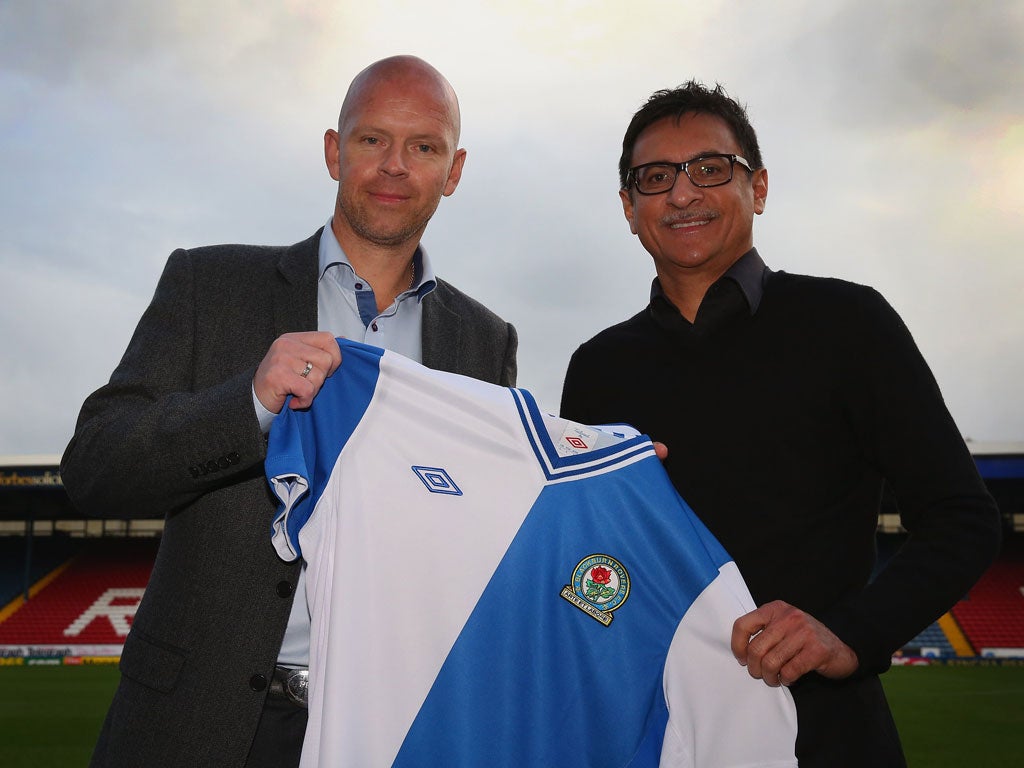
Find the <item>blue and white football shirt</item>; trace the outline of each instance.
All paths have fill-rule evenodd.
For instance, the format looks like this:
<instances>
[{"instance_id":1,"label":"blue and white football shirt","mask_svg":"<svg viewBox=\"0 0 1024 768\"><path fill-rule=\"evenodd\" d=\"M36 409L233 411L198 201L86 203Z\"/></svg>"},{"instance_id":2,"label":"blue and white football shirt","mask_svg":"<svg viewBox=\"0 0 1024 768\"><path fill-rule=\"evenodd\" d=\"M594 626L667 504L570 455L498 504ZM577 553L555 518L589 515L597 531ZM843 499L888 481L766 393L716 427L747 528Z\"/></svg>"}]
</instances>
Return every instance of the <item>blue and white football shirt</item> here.
<instances>
[{"instance_id":1,"label":"blue and white football shirt","mask_svg":"<svg viewBox=\"0 0 1024 768\"><path fill-rule=\"evenodd\" d=\"M646 436L584 426L541 413L529 392L431 370L392 352L341 339L342 363L306 412L285 408L272 427L266 473L281 503L271 536L280 557L307 560L307 589L312 618L309 717L301 766L674 766L795 766L796 717L790 693L752 679L730 654L732 621L755 607L734 563L676 493Z\"/></svg>"}]
</instances>

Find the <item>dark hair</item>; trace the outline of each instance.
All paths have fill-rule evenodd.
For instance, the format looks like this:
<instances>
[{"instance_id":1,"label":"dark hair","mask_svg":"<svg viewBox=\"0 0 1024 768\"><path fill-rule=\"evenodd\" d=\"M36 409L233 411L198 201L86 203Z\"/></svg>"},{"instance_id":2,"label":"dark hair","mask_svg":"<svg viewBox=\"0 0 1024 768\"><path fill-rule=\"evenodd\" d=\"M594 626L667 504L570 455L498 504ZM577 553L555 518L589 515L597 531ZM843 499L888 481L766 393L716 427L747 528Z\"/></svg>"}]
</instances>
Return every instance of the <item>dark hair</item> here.
<instances>
[{"instance_id":1,"label":"dark hair","mask_svg":"<svg viewBox=\"0 0 1024 768\"><path fill-rule=\"evenodd\" d=\"M740 154L749 161L753 169L760 169L763 165L756 134L748 119L745 107L728 96L719 83L712 90L693 79L676 88L656 91L634 115L624 136L619 164L620 188L627 189L627 174L631 164L634 146L641 133L652 124L666 117L679 118L688 113L709 114L721 118L731 129L740 147Z\"/></svg>"}]
</instances>

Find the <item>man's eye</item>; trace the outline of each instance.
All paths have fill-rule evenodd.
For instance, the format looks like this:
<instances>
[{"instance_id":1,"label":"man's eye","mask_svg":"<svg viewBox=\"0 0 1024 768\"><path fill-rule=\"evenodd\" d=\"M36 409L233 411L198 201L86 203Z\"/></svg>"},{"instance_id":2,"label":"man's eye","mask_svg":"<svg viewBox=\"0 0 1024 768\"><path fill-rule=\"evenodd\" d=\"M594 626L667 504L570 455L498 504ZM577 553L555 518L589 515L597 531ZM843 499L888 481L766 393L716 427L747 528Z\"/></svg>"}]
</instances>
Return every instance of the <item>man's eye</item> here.
<instances>
[{"instance_id":1,"label":"man's eye","mask_svg":"<svg viewBox=\"0 0 1024 768\"><path fill-rule=\"evenodd\" d=\"M426 154L433 152L433 147L429 145L425 144L421 144L416 147L418 152Z\"/></svg>"},{"instance_id":2,"label":"man's eye","mask_svg":"<svg viewBox=\"0 0 1024 768\"><path fill-rule=\"evenodd\" d=\"M712 161L710 162L702 162L699 166L698 173L705 178L713 178L725 172L722 164Z\"/></svg>"}]
</instances>

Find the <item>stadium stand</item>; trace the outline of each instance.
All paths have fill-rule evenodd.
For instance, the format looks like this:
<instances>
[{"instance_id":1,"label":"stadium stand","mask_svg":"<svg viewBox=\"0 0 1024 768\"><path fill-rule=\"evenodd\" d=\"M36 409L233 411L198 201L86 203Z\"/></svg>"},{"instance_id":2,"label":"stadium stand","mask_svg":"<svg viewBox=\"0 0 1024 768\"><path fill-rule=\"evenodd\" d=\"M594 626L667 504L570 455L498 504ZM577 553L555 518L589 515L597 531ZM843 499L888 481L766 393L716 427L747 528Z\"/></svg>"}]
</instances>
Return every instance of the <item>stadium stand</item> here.
<instances>
[{"instance_id":1,"label":"stadium stand","mask_svg":"<svg viewBox=\"0 0 1024 768\"><path fill-rule=\"evenodd\" d=\"M14 609L0 625L0 646L37 646L78 647L119 646L123 644L139 601L146 586L155 556L157 541L153 539L100 539L84 542L81 551L56 569L48 583L27 601L16 597Z\"/></svg>"},{"instance_id":2,"label":"stadium stand","mask_svg":"<svg viewBox=\"0 0 1024 768\"><path fill-rule=\"evenodd\" d=\"M31 545L26 537L4 536L0 538L0 608L18 596L23 594L27 585L34 584L78 552L82 546L82 540L64 536L50 536L31 539Z\"/></svg>"},{"instance_id":3,"label":"stadium stand","mask_svg":"<svg viewBox=\"0 0 1024 768\"><path fill-rule=\"evenodd\" d=\"M1005 543L1000 559L988 570L966 598L960 601L952 610L953 615L972 645L980 656L1024 656L1024 541L1022 536L1010 537Z\"/></svg>"},{"instance_id":4,"label":"stadium stand","mask_svg":"<svg viewBox=\"0 0 1024 768\"><path fill-rule=\"evenodd\" d=\"M936 621L903 646L902 653L909 656L922 656L943 658L956 657L957 653L952 644L939 624Z\"/></svg>"}]
</instances>

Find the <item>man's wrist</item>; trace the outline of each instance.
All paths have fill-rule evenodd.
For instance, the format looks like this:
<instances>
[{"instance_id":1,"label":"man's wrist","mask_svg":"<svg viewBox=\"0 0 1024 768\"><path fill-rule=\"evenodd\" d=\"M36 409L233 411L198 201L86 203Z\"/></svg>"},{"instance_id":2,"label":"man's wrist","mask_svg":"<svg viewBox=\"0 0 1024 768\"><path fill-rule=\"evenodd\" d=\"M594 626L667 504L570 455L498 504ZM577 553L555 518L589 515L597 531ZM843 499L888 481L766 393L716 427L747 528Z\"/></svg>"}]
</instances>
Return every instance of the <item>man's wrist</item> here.
<instances>
[{"instance_id":1,"label":"man's wrist","mask_svg":"<svg viewBox=\"0 0 1024 768\"><path fill-rule=\"evenodd\" d=\"M261 431L264 435L268 433L277 414L270 411L265 407L256 395L254 384L252 385L252 397L255 413L259 423Z\"/></svg>"}]
</instances>

